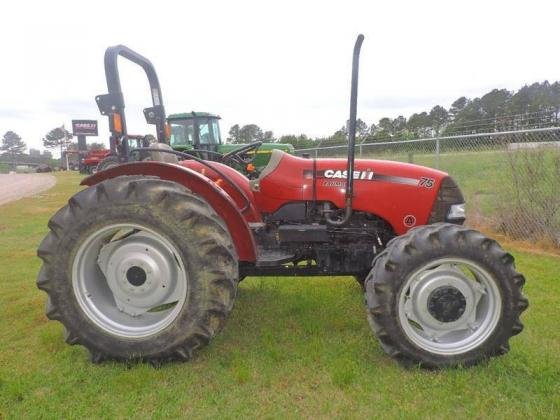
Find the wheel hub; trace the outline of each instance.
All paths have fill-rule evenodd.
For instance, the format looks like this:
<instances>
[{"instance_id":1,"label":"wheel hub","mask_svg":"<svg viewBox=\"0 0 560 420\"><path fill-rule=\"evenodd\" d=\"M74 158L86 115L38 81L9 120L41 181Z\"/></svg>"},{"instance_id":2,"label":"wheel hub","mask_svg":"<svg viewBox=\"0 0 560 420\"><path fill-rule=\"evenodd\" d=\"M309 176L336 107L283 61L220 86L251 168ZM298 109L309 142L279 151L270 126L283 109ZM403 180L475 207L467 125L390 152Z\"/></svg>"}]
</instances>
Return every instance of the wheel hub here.
<instances>
[{"instance_id":1,"label":"wheel hub","mask_svg":"<svg viewBox=\"0 0 560 420\"><path fill-rule=\"evenodd\" d=\"M143 285L146 281L147 275L146 277L146 273L143 268L142 268L138 266L134 266L130 268L129 268L127 272L126 273L126 277L129 283L134 286L139 286Z\"/></svg>"},{"instance_id":2,"label":"wheel hub","mask_svg":"<svg viewBox=\"0 0 560 420\"><path fill-rule=\"evenodd\" d=\"M444 286L438 288L431 292L428 298L428 311L434 318L441 322L450 322L457 321L464 313L467 305L465 296L457 288L449 286Z\"/></svg>"},{"instance_id":3,"label":"wheel hub","mask_svg":"<svg viewBox=\"0 0 560 420\"><path fill-rule=\"evenodd\" d=\"M101 248L97 261L99 267L105 276L119 310L133 316L142 314L159 305L173 301L172 291L176 289L177 269L177 262L173 256L160 241L155 240L152 236L141 232L137 232L123 239L107 243Z\"/></svg>"},{"instance_id":4,"label":"wheel hub","mask_svg":"<svg viewBox=\"0 0 560 420\"><path fill-rule=\"evenodd\" d=\"M439 354L459 354L475 347L491 333L498 319L501 308L498 290L489 273L477 264L469 260L460 258L443 258L430 262L410 275L404 285L399 300L399 316L403 329L412 342L424 349Z\"/></svg>"},{"instance_id":5,"label":"wheel hub","mask_svg":"<svg viewBox=\"0 0 560 420\"><path fill-rule=\"evenodd\" d=\"M86 238L76 252L72 270L72 283L75 295L81 308L91 321L106 332L120 337L137 338L150 336L167 327L178 315L183 308L188 294L188 275L180 253L176 246L160 233L150 228L137 224L123 224L108 225L93 232Z\"/></svg>"}]
</instances>

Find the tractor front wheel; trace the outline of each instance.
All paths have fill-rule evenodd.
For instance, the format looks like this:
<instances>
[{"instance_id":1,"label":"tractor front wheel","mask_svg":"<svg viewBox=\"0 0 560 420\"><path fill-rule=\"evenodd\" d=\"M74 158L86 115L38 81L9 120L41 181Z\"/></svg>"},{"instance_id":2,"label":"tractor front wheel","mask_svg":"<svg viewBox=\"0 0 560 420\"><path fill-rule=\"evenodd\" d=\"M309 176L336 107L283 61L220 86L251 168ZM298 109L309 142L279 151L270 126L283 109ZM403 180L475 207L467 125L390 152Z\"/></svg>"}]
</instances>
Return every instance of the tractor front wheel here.
<instances>
[{"instance_id":1,"label":"tractor front wheel","mask_svg":"<svg viewBox=\"0 0 560 420\"><path fill-rule=\"evenodd\" d=\"M506 353L509 349L508 339L522 331L523 327L519 319L521 312L527 308L528 302L521 291L525 278L515 271L513 257L502 249L497 242L472 229L450 224L435 224L414 229L390 242L385 250L375 259L373 267L365 282L369 321L385 352L406 365L418 365L435 368L475 364L490 357Z\"/></svg>"},{"instance_id":2,"label":"tractor front wheel","mask_svg":"<svg viewBox=\"0 0 560 420\"><path fill-rule=\"evenodd\" d=\"M222 327L232 308L237 288L238 266L231 238L223 222L206 202L178 184L154 178L118 177L85 189L72 197L67 205L57 212L49 222L50 232L40 245L38 254L44 262L37 281L38 287L48 293L46 316L50 319L57 320L64 324L66 341L70 344L81 344L89 350L93 361L142 359L157 363L173 359L186 360L192 356L193 351L207 344Z\"/></svg>"}]
</instances>

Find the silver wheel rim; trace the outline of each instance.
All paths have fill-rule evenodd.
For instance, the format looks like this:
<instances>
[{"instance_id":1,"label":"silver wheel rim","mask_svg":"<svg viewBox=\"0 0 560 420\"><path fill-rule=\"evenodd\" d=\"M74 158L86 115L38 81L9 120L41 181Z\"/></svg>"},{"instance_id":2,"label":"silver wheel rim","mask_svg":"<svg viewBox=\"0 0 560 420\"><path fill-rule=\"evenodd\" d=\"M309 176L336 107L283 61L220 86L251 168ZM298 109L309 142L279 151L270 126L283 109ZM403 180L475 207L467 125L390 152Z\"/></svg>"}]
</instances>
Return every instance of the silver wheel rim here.
<instances>
[{"instance_id":1,"label":"silver wheel rim","mask_svg":"<svg viewBox=\"0 0 560 420\"><path fill-rule=\"evenodd\" d=\"M179 252L170 240L154 230L138 224L110 224L90 234L77 250L72 267L72 286L79 305L88 318L104 331L116 336L126 338L144 338L155 334L166 328L177 318L186 300L188 288L188 277Z\"/></svg>"},{"instance_id":2,"label":"silver wheel rim","mask_svg":"<svg viewBox=\"0 0 560 420\"><path fill-rule=\"evenodd\" d=\"M400 323L405 334L415 345L429 352L444 355L455 355L465 353L478 347L493 333L499 321L502 308L501 294L492 275L479 265L470 260L459 258L444 258L432 261L410 275L399 293L398 314Z\"/></svg>"}]
</instances>

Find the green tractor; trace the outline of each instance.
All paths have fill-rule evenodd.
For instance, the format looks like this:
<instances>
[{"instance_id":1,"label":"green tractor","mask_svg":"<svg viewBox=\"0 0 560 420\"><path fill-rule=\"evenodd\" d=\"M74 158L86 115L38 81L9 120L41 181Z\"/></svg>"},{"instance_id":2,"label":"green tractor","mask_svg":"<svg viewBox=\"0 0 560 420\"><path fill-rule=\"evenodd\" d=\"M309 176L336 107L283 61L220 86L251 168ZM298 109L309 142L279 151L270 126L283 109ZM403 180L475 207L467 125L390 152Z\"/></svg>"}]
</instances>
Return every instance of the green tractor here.
<instances>
[{"instance_id":1,"label":"green tractor","mask_svg":"<svg viewBox=\"0 0 560 420\"><path fill-rule=\"evenodd\" d=\"M170 114L167 119L171 129L170 145L175 151L192 153L203 159L212 160L217 154L226 155L231 151L239 149L240 144L234 144L222 143L219 124L220 116L210 113L193 111L189 113ZM287 153L293 154L294 148L291 144L263 143L255 150L251 150L247 152L247 165L244 170L260 170L266 166L270 159L273 150L278 149Z\"/></svg>"}]
</instances>

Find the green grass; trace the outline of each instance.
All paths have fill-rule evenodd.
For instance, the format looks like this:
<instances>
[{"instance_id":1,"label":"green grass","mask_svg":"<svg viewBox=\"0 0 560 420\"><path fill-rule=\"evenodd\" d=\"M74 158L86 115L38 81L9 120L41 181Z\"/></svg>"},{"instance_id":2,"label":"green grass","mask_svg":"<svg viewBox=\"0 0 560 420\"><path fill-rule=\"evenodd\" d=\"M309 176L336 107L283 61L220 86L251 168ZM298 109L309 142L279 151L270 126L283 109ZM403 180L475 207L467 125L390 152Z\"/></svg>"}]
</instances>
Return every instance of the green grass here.
<instances>
[{"instance_id":1,"label":"green grass","mask_svg":"<svg viewBox=\"0 0 560 420\"><path fill-rule=\"evenodd\" d=\"M49 192L0 207L0 418L41 417L59 418L64 417L262 417L273 418L296 417L436 417L557 418L560 412L560 331L558 327L560 292L560 258L514 251L518 267L529 279L525 290L532 304L523 317L527 330L511 340L512 350L508 355L471 369L456 369L438 372L403 369L382 352L366 321L362 295L356 282L349 277L248 279L242 283L233 313L223 332L190 363L172 363L157 369L145 364L106 363L99 365L90 364L84 347L66 345L63 341L61 324L46 320L43 311L46 295L34 286L40 263L34 252L47 230L46 221L78 187L79 176L75 174L57 174L59 183Z\"/></svg>"}]
</instances>

